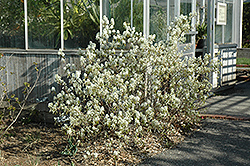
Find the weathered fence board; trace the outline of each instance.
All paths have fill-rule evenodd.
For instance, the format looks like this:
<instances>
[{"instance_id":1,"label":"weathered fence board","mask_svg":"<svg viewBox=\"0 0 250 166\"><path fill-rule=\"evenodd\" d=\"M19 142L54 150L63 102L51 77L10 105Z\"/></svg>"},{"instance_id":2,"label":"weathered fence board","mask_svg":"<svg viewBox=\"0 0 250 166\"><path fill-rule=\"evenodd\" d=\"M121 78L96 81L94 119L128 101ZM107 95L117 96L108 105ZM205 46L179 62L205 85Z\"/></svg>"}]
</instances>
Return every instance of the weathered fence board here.
<instances>
[{"instance_id":1,"label":"weathered fence board","mask_svg":"<svg viewBox=\"0 0 250 166\"><path fill-rule=\"evenodd\" d=\"M36 85L33 91L29 97L29 101L34 102L41 98L48 97L52 101L52 96L50 90L53 86L58 88L55 82L55 74L63 75L63 69L64 63L61 62L60 57L56 54L30 54L24 53L26 54L19 53L15 54L9 53L4 53L4 56L0 60L0 66L6 66L5 70L1 72L0 80L8 85L9 94L14 94L21 100L23 100L25 96L22 92L24 91L24 83L27 82L32 86L35 82L37 77L37 72L35 68L36 66L40 72L40 76ZM77 63L75 65L79 67L79 62L80 60L78 55L71 54L66 56L66 62ZM0 90L3 91L3 89L1 86ZM7 71L6 75L5 71Z\"/></svg>"}]
</instances>

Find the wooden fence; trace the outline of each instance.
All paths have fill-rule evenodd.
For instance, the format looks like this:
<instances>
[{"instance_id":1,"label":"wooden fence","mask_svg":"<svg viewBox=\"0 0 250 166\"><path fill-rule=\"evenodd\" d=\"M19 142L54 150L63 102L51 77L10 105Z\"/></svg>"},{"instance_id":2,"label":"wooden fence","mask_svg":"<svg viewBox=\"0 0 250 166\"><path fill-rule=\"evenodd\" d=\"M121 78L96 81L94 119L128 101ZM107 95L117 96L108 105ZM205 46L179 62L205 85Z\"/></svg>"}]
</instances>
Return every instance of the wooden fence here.
<instances>
[{"instance_id":1,"label":"wooden fence","mask_svg":"<svg viewBox=\"0 0 250 166\"><path fill-rule=\"evenodd\" d=\"M38 72L41 72L36 86L30 95L28 100L35 103L38 99L47 98L48 96L48 100L52 100L51 89L52 87L59 88L55 82L55 74L63 75L63 68L65 64L61 60L59 56L55 52L48 54L44 53L44 54L35 53L19 52L17 53L3 53L4 56L0 59L0 66L7 67L1 71L0 79L2 84L3 83L7 86L9 94L15 94L20 100L24 100L24 96L23 92L25 87L23 83L28 82L32 86L36 81ZM79 55L70 53L72 54L66 55L66 62L74 63L77 67L79 64ZM1 93L4 87L0 87L0 91ZM36 73L36 66L39 71Z\"/></svg>"}]
</instances>

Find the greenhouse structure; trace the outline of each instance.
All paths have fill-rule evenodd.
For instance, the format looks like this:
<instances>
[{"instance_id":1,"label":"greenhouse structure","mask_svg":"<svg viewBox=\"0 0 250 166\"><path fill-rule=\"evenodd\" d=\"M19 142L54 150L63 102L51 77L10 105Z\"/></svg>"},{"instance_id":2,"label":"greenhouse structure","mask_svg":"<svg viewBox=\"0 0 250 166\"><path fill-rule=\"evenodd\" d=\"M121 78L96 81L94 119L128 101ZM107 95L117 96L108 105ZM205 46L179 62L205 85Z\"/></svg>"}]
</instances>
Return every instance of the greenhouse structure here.
<instances>
[{"instance_id":1,"label":"greenhouse structure","mask_svg":"<svg viewBox=\"0 0 250 166\"><path fill-rule=\"evenodd\" d=\"M45 98L52 99L50 88L56 86L54 80L55 74L63 72L60 59L58 56L58 50L61 49L65 52L67 60L78 65L79 61L78 49L85 49L90 41L97 42L95 37L97 32L101 31L101 20L104 15L115 20L115 28L124 31L123 22L127 22L138 31L142 32L146 37L151 34L156 34L156 41L167 40L168 36L166 29L174 19L182 14L187 15L193 12L197 11L197 17L192 19L192 25L200 25L201 29L194 28L186 35L187 39L185 44L180 45L180 49L187 44L191 44L191 48L184 53L188 56L203 56L207 53L211 53L213 57L218 56L222 63L220 74L212 73L211 80L214 88L234 84L236 79L236 56L237 48L241 46L241 32L243 0L38 0L0 0L0 53L4 54L0 61L0 66L6 66L7 74L1 74L1 82L5 82L8 86L9 91L22 98L22 91L24 82L34 83L36 79L35 67L42 71L36 87L31 95L30 100L35 102L37 98ZM204 42L201 47L195 47L201 38ZM202 32L202 28L208 29ZM199 39L196 37L200 35Z\"/></svg>"}]
</instances>

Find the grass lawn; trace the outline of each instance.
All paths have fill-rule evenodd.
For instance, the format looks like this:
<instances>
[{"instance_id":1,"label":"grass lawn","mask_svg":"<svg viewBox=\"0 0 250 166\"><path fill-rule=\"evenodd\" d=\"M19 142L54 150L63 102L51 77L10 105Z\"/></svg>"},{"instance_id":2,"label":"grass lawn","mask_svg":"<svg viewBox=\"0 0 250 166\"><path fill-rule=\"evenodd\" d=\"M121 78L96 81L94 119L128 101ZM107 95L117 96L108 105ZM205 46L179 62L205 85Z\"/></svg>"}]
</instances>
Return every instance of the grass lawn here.
<instances>
[{"instance_id":1,"label":"grass lawn","mask_svg":"<svg viewBox=\"0 0 250 166\"><path fill-rule=\"evenodd\" d=\"M237 58L236 63L237 65L242 64L250 65L250 58Z\"/></svg>"}]
</instances>

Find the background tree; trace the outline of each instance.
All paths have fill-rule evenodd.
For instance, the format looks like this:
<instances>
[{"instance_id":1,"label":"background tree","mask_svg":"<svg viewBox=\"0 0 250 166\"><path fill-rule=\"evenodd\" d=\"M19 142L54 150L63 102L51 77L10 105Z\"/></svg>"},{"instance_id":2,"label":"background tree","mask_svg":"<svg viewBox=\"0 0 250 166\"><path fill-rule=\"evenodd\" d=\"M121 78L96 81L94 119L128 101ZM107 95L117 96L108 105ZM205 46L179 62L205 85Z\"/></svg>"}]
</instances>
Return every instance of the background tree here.
<instances>
[{"instance_id":1,"label":"background tree","mask_svg":"<svg viewBox=\"0 0 250 166\"><path fill-rule=\"evenodd\" d=\"M28 26L29 48L60 48L61 27L60 4L60 0L27 0L28 14ZM99 0L88 1L90 0L64 0L64 33L65 47L68 48L79 48L77 47L85 48L88 44L89 41L95 41L95 35L99 30ZM24 0L0 0L0 36L2 40L0 42L0 47L17 48L24 48Z\"/></svg>"},{"instance_id":2,"label":"background tree","mask_svg":"<svg viewBox=\"0 0 250 166\"><path fill-rule=\"evenodd\" d=\"M24 48L24 17L23 2L20 0L19 1L15 0L1 0L0 3L0 39L1 37L0 43L0 47L13 47Z\"/></svg>"},{"instance_id":3,"label":"background tree","mask_svg":"<svg viewBox=\"0 0 250 166\"><path fill-rule=\"evenodd\" d=\"M242 47L246 48L250 48L250 33L249 29L250 25L250 2L245 2L247 3L244 3L243 13L243 17L242 32L243 33L242 36Z\"/></svg>"}]
</instances>

